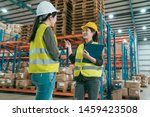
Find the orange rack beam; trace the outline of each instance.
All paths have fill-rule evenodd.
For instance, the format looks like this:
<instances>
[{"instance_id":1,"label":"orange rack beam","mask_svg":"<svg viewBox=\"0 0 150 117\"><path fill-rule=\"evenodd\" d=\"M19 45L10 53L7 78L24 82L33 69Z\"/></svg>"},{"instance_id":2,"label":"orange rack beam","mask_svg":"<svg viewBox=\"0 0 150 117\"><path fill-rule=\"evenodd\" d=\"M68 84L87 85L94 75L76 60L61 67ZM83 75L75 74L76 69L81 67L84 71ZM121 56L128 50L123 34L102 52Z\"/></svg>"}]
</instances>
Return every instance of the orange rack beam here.
<instances>
[{"instance_id":1,"label":"orange rack beam","mask_svg":"<svg viewBox=\"0 0 150 117\"><path fill-rule=\"evenodd\" d=\"M12 88L0 88L0 91L5 91L12 92L25 93L31 93L35 94L36 92L36 90L20 89ZM72 97L75 95L73 93L69 93L59 92L54 91L53 94L54 95L64 96L68 96Z\"/></svg>"}]
</instances>

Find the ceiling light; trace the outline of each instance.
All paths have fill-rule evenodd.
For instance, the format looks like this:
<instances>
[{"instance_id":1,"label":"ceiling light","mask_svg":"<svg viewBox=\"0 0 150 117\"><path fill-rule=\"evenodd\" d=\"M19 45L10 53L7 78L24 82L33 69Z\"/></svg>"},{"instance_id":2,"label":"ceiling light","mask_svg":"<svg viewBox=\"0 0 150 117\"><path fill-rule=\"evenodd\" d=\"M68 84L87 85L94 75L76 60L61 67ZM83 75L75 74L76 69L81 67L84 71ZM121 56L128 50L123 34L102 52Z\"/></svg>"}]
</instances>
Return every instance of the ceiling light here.
<instances>
[{"instance_id":1,"label":"ceiling light","mask_svg":"<svg viewBox=\"0 0 150 117\"><path fill-rule=\"evenodd\" d=\"M142 29L145 30L148 28L145 26L143 26Z\"/></svg>"},{"instance_id":2,"label":"ceiling light","mask_svg":"<svg viewBox=\"0 0 150 117\"><path fill-rule=\"evenodd\" d=\"M33 6L31 4L27 4L28 8L29 7Z\"/></svg>"},{"instance_id":3,"label":"ceiling light","mask_svg":"<svg viewBox=\"0 0 150 117\"><path fill-rule=\"evenodd\" d=\"M120 29L119 28L118 33L121 33L123 31Z\"/></svg>"},{"instance_id":4,"label":"ceiling light","mask_svg":"<svg viewBox=\"0 0 150 117\"><path fill-rule=\"evenodd\" d=\"M111 13L109 16L110 20L111 19L114 17Z\"/></svg>"},{"instance_id":5,"label":"ceiling light","mask_svg":"<svg viewBox=\"0 0 150 117\"><path fill-rule=\"evenodd\" d=\"M142 39L145 41L147 41L147 38Z\"/></svg>"},{"instance_id":6,"label":"ceiling light","mask_svg":"<svg viewBox=\"0 0 150 117\"><path fill-rule=\"evenodd\" d=\"M5 9L1 9L1 10L3 13L7 13L7 10Z\"/></svg>"},{"instance_id":7,"label":"ceiling light","mask_svg":"<svg viewBox=\"0 0 150 117\"><path fill-rule=\"evenodd\" d=\"M141 13L145 13L146 11L146 9L141 9Z\"/></svg>"}]
</instances>

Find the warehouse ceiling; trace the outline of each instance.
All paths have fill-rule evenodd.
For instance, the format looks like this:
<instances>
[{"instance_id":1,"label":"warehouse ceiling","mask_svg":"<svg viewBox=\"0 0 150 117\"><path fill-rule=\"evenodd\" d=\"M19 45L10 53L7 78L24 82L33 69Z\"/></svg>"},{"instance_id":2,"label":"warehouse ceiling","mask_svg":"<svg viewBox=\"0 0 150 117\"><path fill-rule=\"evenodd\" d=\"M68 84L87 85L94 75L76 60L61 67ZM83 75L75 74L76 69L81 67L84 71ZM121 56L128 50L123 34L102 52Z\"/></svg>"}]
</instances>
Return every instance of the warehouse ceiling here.
<instances>
[{"instance_id":1,"label":"warehouse ceiling","mask_svg":"<svg viewBox=\"0 0 150 117\"><path fill-rule=\"evenodd\" d=\"M134 32L134 28L137 35L137 37L139 41L145 39L143 38L147 38L149 41L150 39L150 0L105 0L105 17L106 21L110 23L112 30L116 32L117 34L117 36L124 36L128 35L128 29L130 28L132 32ZM35 16L35 11L38 3L44 0L0 0L0 21L1 21L4 23L8 23L27 24L33 24L33 23ZM7 9L7 13L3 13L2 11L3 7L5 9ZM146 9L145 13L141 13L141 9L142 9L144 8ZM111 19L110 20L109 15L113 15L113 18ZM50 0L46 0L48 1Z\"/></svg>"}]
</instances>

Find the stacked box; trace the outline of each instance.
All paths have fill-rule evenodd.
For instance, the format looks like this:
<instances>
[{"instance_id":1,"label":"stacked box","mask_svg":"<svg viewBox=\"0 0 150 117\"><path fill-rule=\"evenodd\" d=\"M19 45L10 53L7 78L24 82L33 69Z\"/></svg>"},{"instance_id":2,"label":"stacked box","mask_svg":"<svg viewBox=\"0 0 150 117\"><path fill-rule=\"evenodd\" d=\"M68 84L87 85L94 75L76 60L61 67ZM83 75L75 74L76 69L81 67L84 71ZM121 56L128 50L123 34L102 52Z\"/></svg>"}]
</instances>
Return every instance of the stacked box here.
<instances>
[{"instance_id":1,"label":"stacked box","mask_svg":"<svg viewBox=\"0 0 150 117\"><path fill-rule=\"evenodd\" d=\"M140 89L140 82L136 81L128 80L126 80L125 84L125 88L135 88Z\"/></svg>"},{"instance_id":2,"label":"stacked box","mask_svg":"<svg viewBox=\"0 0 150 117\"><path fill-rule=\"evenodd\" d=\"M7 29L11 30L11 34L20 34L21 32L21 26L23 25L19 24L8 24L7 27Z\"/></svg>"},{"instance_id":3,"label":"stacked box","mask_svg":"<svg viewBox=\"0 0 150 117\"><path fill-rule=\"evenodd\" d=\"M134 76L131 78L136 77L136 80L140 82L141 83L141 87L147 87L148 85L148 77L147 77L143 74L139 74Z\"/></svg>"},{"instance_id":4,"label":"stacked box","mask_svg":"<svg viewBox=\"0 0 150 117\"><path fill-rule=\"evenodd\" d=\"M72 34L80 34L82 33L81 26L85 24L90 21L93 22L95 22L98 26L99 24L99 16L100 10L104 15L104 9L103 11L104 7L103 9L104 3L102 1L98 0L90 0L92 1L86 0L73 0L73 7L72 22Z\"/></svg>"},{"instance_id":5,"label":"stacked box","mask_svg":"<svg viewBox=\"0 0 150 117\"><path fill-rule=\"evenodd\" d=\"M60 90L64 92L67 92L69 89L71 92L71 85L73 81L72 68L68 67L60 67L59 72L56 76L56 79L57 83L56 88L57 91Z\"/></svg>"},{"instance_id":6,"label":"stacked box","mask_svg":"<svg viewBox=\"0 0 150 117\"><path fill-rule=\"evenodd\" d=\"M113 88L114 90L121 89L124 87L124 80L113 80Z\"/></svg>"},{"instance_id":7,"label":"stacked box","mask_svg":"<svg viewBox=\"0 0 150 117\"><path fill-rule=\"evenodd\" d=\"M133 98L140 99L140 89L134 88L129 88L129 97Z\"/></svg>"},{"instance_id":8,"label":"stacked box","mask_svg":"<svg viewBox=\"0 0 150 117\"><path fill-rule=\"evenodd\" d=\"M16 82L16 88L27 88L28 86L32 86L32 84L31 80L27 79L17 79Z\"/></svg>"},{"instance_id":9,"label":"stacked box","mask_svg":"<svg viewBox=\"0 0 150 117\"><path fill-rule=\"evenodd\" d=\"M51 1L52 3L59 11L57 15L57 20L56 25L54 29L54 30L58 37L59 36L67 35L72 33L71 29L71 25L72 15L71 16L72 12L72 0L55 0Z\"/></svg>"},{"instance_id":10,"label":"stacked box","mask_svg":"<svg viewBox=\"0 0 150 117\"><path fill-rule=\"evenodd\" d=\"M117 70L116 71L116 79L118 80L122 80L122 71L123 70L119 69Z\"/></svg>"},{"instance_id":11,"label":"stacked box","mask_svg":"<svg viewBox=\"0 0 150 117\"><path fill-rule=\"evenodd\" d=\"M150 76L148 76L148 84L150 84Z\"/></svg>"},{"instance_id":12,"label":"stacked box","mask_svg":"<svg viewBox=\"0 0 150 117\"><path fill-rule=\"evenodd\" d=\"M128 92L128 88L123 88L122 91L122 97L128 98L127 97L129 96Z\"/></svg>"},{"instance_id":13,"label":"stacked box","mask_svg":"<svg viewBox=\"0 0 150 117\"><path fill-rule=\"evenodd\" d=\"M15 74L11 73L3 73L3 75L0 75L0 86L3 87L14 87L15 85Z\"/></svg>"},{"instance_id":14,"label":"stacked box","mask_svg":"<svg viewBox=\"0 0 150 117\"><path fill-rule=\"evenodd\" d=\"M28 41L30 37L32 32L33 24L29 25L25 25L21 26L21 39L24 40Z\"/></svg>"},{"instance_id":15,"label":"stacked box","mask_svg":"<svg viewBox=\"0 0 150 117\"><path fill-rule=\"evenodd\" d=\"M71 92L74 93L75 92L75 88L76 82L72 82L71 85Z\"/></svg>"},{"instance_id":16,"label":"stacked box","mask_svg":"<svg viewBox=\"0 0 150 117\"><path fill-rule=\"evenodd\" d=\"M141 87L148 87L148 77L144 76L146 75L141 75Z\"/></svg>"},{"instance_id":17,"label":"stacked box","mask_svg":"<svg viewBox=\"0 0 150 117\"><path fill-rule=\"evenodd\" d=\"M57 74L56 79L56 81L65 81L63 82L68 81L72 81L73 79L73 75L67 74Z\"/></svg>"},{"instance_id":18,"label":"stacked box","mask_svg":"<svg viewBox=\"0 0 150 117\"><path fill-rule=\"evenodd\" d=\"M71 67L60 67L59 69L59 73L60 73L71 74L69 75L73 74L73 71Z\"/></svg>"},{"instance_id":19,"label":"stacked box","mask_svg":"<svg viewBox=\"0 0 150 117\"><path fill-rule=\"evenodd\" d=\"M122 100L122 89L118 89L120 90L113 90L111 96L112 96L112 100Z\"/></svg>"},{"instance_id":20,"label":"stacked box","mask_svg":"<svg viewBox=\"0 0 150 117\"><path fill-rule=\"evenodd\" d=\"M133 98L140 99L140 84L141 86L140 82L135 80L136 81L131 80L127 80L125 83L125 89L126 87L129 95L129 98Z\"/></svg>"},{"instance_id":21,"label":"stacked box","mask_svg":"<svg viewBox=\"0 0 150 117\"><path fill-rule=\"evenodd\" d=\"M7 27L7 25L1 22L0 23L0 29L5 30Z\"/></svg>"}]
</instances>

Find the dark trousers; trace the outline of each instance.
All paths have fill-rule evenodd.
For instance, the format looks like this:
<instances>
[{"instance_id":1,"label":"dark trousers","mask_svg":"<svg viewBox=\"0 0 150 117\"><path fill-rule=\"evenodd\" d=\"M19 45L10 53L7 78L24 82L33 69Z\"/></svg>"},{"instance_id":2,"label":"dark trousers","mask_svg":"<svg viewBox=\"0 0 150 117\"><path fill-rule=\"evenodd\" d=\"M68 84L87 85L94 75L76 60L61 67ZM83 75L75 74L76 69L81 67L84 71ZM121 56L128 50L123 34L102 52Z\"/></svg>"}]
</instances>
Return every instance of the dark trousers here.
<instances>
[{"instance_id":1,"label":"dark trousers","mask_svg":"<svg viewBox=\"0 0 150 117\"><path fill-rule=\"evenodd\" d=\"M75 99L78 100L84 100L85 96L86 91L88 94L88 99L91 100L97 100L98 98L99 90L100 86L100 82L99 78L96 78L94 79L82 81L76 81L75 92Z\"/></svg>"}]
</instances>

